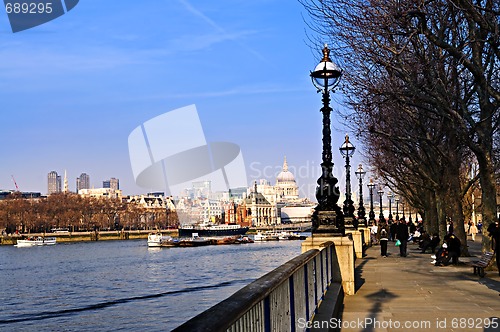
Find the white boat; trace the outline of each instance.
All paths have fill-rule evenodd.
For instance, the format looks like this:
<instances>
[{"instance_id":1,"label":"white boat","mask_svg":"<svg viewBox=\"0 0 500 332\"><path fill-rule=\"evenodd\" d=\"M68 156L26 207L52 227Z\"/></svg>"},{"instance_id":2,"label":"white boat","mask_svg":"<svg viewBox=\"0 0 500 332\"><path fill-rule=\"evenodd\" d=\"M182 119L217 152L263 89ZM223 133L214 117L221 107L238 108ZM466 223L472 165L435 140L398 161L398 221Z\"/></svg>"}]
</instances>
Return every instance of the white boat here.
<instances>
[{"instance_id":1,"label":"white boat","mask_svg":"<svg viewBox=\"0 0 500 332\"><path fill-rule=\"evenodd\" d=\"M30 237L26 239L21 240L17 240L17 242L16 246L19 247L29 247L36 246L55 245L56 243L56 238L54 237L44 237L38 236L40 237Z\"/></svg>"},{"instance_id":2,"label":"white boat","mask_svg":"<svg viewBox=\"0 0 500 332\"><path fill-rule=\"evenodd\" d=\"M273 231L265 231L264 233L260 232L254 235L254 241L275 241L279 239L279 234Z\"/></svg>"},{"instance_id":3,"label":"white boat","mask_svg":"<svg viewBox=\"0 0 500 332\"><path fill-rule=\"evenodd\" d=\"M280 233L279 234L279 240L303 240L307 237L294 232L288 231L284 231Z\"/></svg>"},{"instance_id":4,"label":"white boat","mask_svg":"<svg viewBox=\"0 0 500 332\"><path fill-rule=\"evenodd\" d=\"M150 233L148 236L148 247L157 247L168 246L168 244L172 243L172 237L167 235L163 235L162 233L158 232L156 233Z\"/></svg>"}]
</instances>

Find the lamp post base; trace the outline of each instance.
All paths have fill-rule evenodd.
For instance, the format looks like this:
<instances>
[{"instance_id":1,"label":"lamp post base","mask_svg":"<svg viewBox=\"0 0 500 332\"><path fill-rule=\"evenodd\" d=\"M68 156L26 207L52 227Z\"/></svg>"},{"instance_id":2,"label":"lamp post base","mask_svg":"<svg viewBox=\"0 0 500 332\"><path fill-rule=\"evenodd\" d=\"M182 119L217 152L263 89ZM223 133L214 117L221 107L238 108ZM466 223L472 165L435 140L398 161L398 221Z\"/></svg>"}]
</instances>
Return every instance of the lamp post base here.
<instances>
[{"instance_id":1,"label":"lamp post base","mask_svg":"<svg viewBox=\"0 0 500 332\"><path fill-rule=\"evenodd\" d=\"M342 212L338 213L335 211L315 211L312 217L313 225L312 234L329 234L332 236L345 236L344 218Z\"/></svg>"}]
</instances>

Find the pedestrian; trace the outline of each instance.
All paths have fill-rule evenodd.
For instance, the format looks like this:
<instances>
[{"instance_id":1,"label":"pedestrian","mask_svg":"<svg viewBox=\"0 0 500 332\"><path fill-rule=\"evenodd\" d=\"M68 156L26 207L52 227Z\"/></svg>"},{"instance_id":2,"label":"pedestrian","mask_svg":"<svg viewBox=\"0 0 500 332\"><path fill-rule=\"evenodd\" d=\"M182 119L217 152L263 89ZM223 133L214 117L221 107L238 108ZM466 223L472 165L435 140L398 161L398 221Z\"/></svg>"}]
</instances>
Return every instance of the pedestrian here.
<instances>
[{"instance_id":1,"label":"pedestrian","mask_svg":"<svg viewBox=\"0 0 500 332\"><path fill-rule=\"evenodd\" d=\"M389 238L389 227L385 221L385 220L380 223L377 233L377 238L380 244L381 248L381 256L383 257L387 257L387 249Z\"/></svg>"},{"instance_id":2,"label":"pedestrian","mask_svg":"<svg viewBox=\"0 0 500 332\"><path fill-rule=\"evenodd\" d=\"M489 225L487 230L492 238L492 247L494 251L495 253L496 251L496 262L498 270L499 276L500 274L500 233L499 222L497 221Z\"/></svg>"},{"instance_id":3,"label":"pedestrian","mask_svg":"<svg viewBox=\"0 0 500 332\"><path fill-rule=\"evenodd\" d=\"M375 220L374 222L373 220L373 225L371 227L370 231L370 235L372 243L372 245L376 245L378 243L377 239L378 227Z\"/></svg>"},{"instance_id":4,"label":"pedestrian","mask_svg":"<svg viewBox=\"0 0 500 332\"><path fill-rule=\"evenodd\" d=\"M453 234L451 234L445 240L448 246L449 256L449 258L447 262L444 262L446 266L450 258L451 260L453 265L457 265L458 263L459 258L461 254L461 241Z\"/></svg>"},{"instance_id":5,"label":"pedestrian","mask_svg":"<svg viewBox=\"0 0 500 332\"><path fill-rule=\"evenodd\" d=\"M476 225L472 222L470 227L469 228L469 232L471 236L471 238L473 242L475 241L475 237L478 232L478 229Z\"/></svg>"},{"instance_id":6,"label":"pedestrian","mask_svg":"<svg viewBox=\"0 0 500 332\"><path fill-rule=\"evenodd\" d=\"M408 226L407 226L405 221L406 220L402 219L398 222L396 229L396 239L400 241L400 247L399 245L400 252L400 256L402 257L406 257L407 255L407 244L409 236Z\"/></svg>"},{"instance_id":7,"label":"pedestrian","mask_svg":"<svg viewBox=\"0 0 500 332\"><path fill-rule=\"evenodd\" d=\"M390 233L390 238L392 242L395 242L395 238L397 223L398 219L396 222L391 223L390 227L389 225Z\"/></svg>"}]
</instances>

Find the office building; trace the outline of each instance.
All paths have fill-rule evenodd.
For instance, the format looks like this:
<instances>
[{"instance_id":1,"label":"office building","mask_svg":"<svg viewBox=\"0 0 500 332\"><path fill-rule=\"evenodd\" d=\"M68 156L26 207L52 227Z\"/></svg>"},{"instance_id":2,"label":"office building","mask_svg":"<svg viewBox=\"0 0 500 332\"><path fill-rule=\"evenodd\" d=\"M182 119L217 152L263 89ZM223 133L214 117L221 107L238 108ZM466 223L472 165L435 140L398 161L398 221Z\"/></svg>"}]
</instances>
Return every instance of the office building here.
<instances>
[{"instance_id":1,"label":"office building","mask_svg":"<svg viewBox=\"0 0 500 332\"><path fill-rule=\"evenodd\" d=\"M48 175L48 192L49 196L51 194L58 193L62 192L62 183L61 178L56 171L51 171Z\"/></svg>"},{"instance_id":2,"label":"office building","mask_svg":"<svg viewBox=\"0 0 500 332\"><path fill-rule=\"evenodd\" d=\"M84 189L90 189L90 177L88 174L84 173L82 173L76 180L76 192L78 193L79 190Z\"/></svg>"}]
</instances>

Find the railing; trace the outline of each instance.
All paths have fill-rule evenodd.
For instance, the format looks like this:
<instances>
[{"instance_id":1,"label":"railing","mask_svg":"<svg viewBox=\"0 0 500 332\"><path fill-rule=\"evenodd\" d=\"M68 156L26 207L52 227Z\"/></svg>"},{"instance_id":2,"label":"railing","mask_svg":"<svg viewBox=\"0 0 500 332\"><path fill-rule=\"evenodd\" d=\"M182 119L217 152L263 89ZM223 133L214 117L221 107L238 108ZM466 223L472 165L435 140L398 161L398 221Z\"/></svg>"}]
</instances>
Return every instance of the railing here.
<instances>
[{"instance_id":1,"label":"railing","mask_svg":"<svg viewBox=\"0 0 500 332\"><path fill-rule=\"evenodd\" d=\"M333 243L327 242L323 250L312 249L291 260L243 288L225 300L198 315L177 328L173 331L293 331L304 331L306 323L312 319L316 311L333 279L333 270L337 265L333 260L335 259Z\"/></svg>"}]
</instances>

